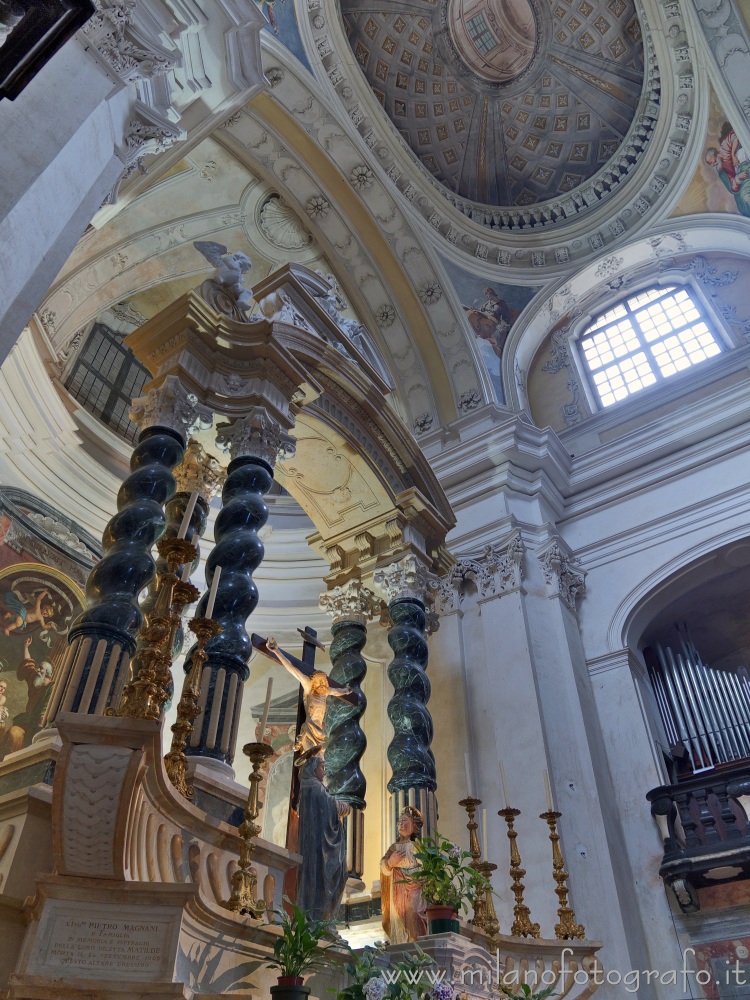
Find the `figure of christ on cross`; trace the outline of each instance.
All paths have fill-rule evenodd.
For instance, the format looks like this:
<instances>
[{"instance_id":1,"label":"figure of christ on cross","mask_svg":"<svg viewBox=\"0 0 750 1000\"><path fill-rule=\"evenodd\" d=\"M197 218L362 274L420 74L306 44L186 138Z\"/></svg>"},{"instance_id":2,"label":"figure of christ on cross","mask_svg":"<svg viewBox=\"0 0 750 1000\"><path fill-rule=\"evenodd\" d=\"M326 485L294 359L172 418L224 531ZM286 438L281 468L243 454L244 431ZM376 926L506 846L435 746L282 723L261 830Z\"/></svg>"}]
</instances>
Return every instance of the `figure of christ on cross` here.
<instances>
[{"instance_id":1,"label":"figure of christ on cross","mask_svg":"<svg viewBox=\"0 0 750 1000\"><path fill-rule=\"evenodd\" d=\"M294 746L296 766L310 758L324 751L326 739L325 718L328 697L346 698L353 693L350 688L331 682L325 672L314 670L314 647L324 648L316 639L312 629L299 630L305 639L305 659L301 661L282 651L274 637L264 640L253 633L252 642L259 651L279 662L301 684L304 719L298 727L297 737ZM308 655L308 645L312 646L312 656Z\"/></svg>"}]
</instances>

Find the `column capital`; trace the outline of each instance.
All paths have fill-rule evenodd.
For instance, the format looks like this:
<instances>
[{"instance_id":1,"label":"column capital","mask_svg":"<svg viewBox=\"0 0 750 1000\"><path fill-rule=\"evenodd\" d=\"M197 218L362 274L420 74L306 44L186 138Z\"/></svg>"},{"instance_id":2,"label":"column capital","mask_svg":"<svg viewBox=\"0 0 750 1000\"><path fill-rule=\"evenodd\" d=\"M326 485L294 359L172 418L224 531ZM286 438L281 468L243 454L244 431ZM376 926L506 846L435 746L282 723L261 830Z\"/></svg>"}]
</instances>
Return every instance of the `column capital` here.
<instances>
[{"instance_id":1,"label":"column capital","mask_svg":"<svg viewBox=\"0 0 750 1000\"><path fill-rule=\"evenodd\" d=\"M479 555L459 557L448 576L441 579L434 585L436 603L441 614L448 614L459 610L464 589L468 580L475 584L480 601L502 596L520 587L523 575L522 569L525 547L519 530L515 530L502 542L487 545Z\"/></svg>"},{"instance_id":2,"label":"column capital","mask_svg":"<svg viewBox=\"0 0 750 1000\"><path fill-rule=\"evenodd\" d=\"M264 407L256 405L248 415L238 418L231 422L218 424L216 441L218 446L229 453L232 460L242 457L253 457L261 459L273 468L277 458L291 457L295 454L296 442L292 435L282 428L281 423Z\"/></svg>"},{"instance_id":3,"label":"column capital","mask_svg":"<svg viewBox=\"0 0 750 1000\"><path fill-rule=\"evenodd\" d=\"M177 376L169 374L159 385L149 390L143 397L133 400L129 414L131 419L141 431L156 426L168 428L178 433L183 439L187 438L192 430L199 427L204 429L211 426L213 418L211 411L199 403L195 395L187 391Z\"/></svg>"},{"instance_id":4,"label":"column capital","mask_svg":"<svg viewBox=\"0 0 750 1000\"><path fill-rule=\"evenodd\" d=\"M216 458L205 450L201 444L192 437L187 444L184 457L182 463L173 469L173 474L178 492L191 494L196 491L210 506L212 499L220 493L227 474L226 470Z\"/></svg>"},{"instance_id":5,"label":"column capital","mask_svg":"<svg viewBox=\"0 0 750 1000\"><path fill-rule=\"evenodd\" d=\"M585 573L576 567L574 557L561 546L559 538L553 536L549 543L541 549L537 551L536 555L545 577L545 581L552 595L559 596L565 605L576 614L576 604L578 597L585 592Z\"/></svg>"},{"instance_id":6,"label":"column capital","mask_svg":"<svg viewBox=\"0 0 750 1000\"><path fill-rule=\"evenodd\" d=\"M340 621L355 621L365 626L367 622L380 617L382 608L382 599L371 590L363 585L360 579L351 579L341 586L337 586L321 595L319 603L322 610L331 615L334 624Z\"/></svg>"},{"instance_id":7,"label":"column capital","mask_svg":"<svg viewBox=\"0 0 750 1000\"><path fill-rule=\"evenodd\" d=\"M426 605L432 598L432 592L437 579L434 574L416 554L411 553L398 560L374 572L373 577L373 584L382 591L389 603L398 599L415 599Z\"/></svg>"}]
</instances>

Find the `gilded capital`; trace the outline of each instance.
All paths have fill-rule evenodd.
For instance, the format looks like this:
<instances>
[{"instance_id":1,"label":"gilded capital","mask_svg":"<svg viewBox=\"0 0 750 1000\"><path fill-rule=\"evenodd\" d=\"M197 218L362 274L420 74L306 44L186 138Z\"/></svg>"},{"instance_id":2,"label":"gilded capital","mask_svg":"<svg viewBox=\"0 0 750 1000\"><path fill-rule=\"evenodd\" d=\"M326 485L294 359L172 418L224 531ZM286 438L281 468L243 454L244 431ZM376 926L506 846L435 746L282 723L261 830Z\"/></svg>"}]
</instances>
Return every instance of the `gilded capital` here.
<instances>
[{"instance_id":1,"label":"gilded capital","mask_svg":"<svg viewBox=\"0 0 750 1000\"><path fill-rule=\"evenodd\" d=\"M192 438L188 442L182 463L173 470L173 474L177 488L177 492L190 493L196 492L210 505L212 499L219 494L227 475L226 471L219 461L212 455L208 453L196 439Z\"/></svg>"}]
</instances>

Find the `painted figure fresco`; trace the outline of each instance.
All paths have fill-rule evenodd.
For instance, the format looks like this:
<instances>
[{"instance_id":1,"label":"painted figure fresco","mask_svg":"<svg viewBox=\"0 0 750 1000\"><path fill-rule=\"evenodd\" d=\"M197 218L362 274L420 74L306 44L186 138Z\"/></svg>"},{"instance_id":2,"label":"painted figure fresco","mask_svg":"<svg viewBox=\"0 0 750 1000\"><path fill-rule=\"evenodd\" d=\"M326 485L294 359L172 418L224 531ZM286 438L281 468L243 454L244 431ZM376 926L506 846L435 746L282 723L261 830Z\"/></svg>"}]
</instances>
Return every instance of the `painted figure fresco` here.
<instances>
[{"instance_id":1,"label":"painted figure fresco","mask_svg":"<svg viewBox=\"0 0 750 1000\"><path fill-rule=\"evenodd\" d=\"M489 286L485 278L457 266L453 262L443 258L443 265L457 292L464 309L468 323L475 336L475 341L491 380L498 402L505 403L502 379L502 357L507 340L514 325L523 309L533 297L538 289L495 282Z\"/></svg>"},{"instance_id":2,"label":"painted figure fresco","mask_svg":"<svg viewBox=\"0 0 750 1000\"><path fill-rule=\"evenodd\" d=\"M710 166L715 168L721 181L734 197L738 211L746 217L750 217L750 162L740 143L732 126L728 121L724 121L721 127L718 146L710 146L706 151L705 162Z\"/></svg>"},{"instance_id":3,"label":"painted figure fresco","mask_svg":"<svg viewBox=\"0 0 750 1000\"><path fill-rule=\"evenodd\" d=\"M51 693L56 668L67 648L67 636L70 626L83 609L83 593L64 573L38 563L24 562L7 566L0 571L0 758L29 745L37 732Z\"/></svg>"}]
</instances>

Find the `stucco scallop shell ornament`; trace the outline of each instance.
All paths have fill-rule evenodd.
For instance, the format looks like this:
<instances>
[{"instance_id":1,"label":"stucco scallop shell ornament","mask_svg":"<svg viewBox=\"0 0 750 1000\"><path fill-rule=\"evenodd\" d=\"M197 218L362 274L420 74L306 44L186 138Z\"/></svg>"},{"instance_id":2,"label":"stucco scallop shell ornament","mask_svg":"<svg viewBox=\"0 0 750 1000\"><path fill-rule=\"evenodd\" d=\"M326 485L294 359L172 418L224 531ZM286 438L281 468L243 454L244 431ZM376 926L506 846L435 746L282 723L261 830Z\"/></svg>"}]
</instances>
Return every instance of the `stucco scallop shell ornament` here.
<instances>
[{"instance_id":1,"label":"stucco scallop shell ornament","mask_svg":"<svg viewBox=\"0 0 750 1000\"><path fill-rule=\"evenodd\" d=\"M304 227L296 215L279 195L273 195L266 200L259 213L259 221L261 229L270 243L282 250L298 250L310 245L313 241L313 237Z\"/></svg>"}]
</instances>

